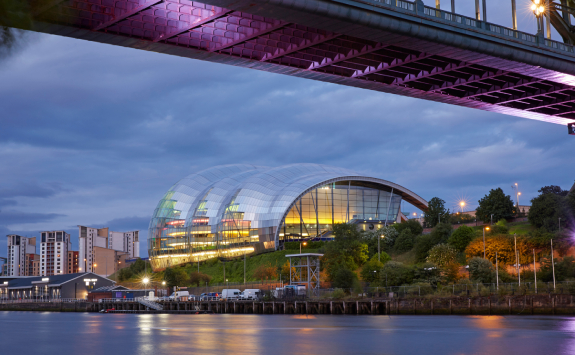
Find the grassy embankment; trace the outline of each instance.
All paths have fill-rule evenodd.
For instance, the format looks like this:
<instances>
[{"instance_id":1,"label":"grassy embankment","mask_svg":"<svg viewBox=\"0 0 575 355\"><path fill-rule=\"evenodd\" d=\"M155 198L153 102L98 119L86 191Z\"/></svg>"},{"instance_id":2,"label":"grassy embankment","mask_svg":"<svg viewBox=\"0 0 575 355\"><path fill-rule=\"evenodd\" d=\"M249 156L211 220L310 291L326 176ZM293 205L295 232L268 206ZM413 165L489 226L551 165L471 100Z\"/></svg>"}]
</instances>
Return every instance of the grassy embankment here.
<instances>
[{"instance_id":1,"label":"grassy embankment","mask_svg":"<svg viewBox=\"0 0 575 355\"><path fill-rule=\"evenodd\" d=\"M254 277L255 270L261 265L277 267L278 272L278 279L281 266L285 264L288 259L284 255L300 253L299 250L290 250L270 252L246 258L246 281L260 281ZM200 263L199 271L212 277L210 284L224 283L224 262L215 258ZM230 282L243 282L244 278L244 258L225 262L226 274L226 279ZM193 263L180 266L176 266L173 268L181 268L188 274L198 271L198 267L197 263ZM152 279L157 281L164 280L164 271L153 273ZM124 281L128 283L137 283L142 277L142 275L136 275L131 278ZM317 249L312 249L304 248L301 252L312 253L317 252ZM115 275L110 276L114 279Z\"/></svg>"}]
</instances>

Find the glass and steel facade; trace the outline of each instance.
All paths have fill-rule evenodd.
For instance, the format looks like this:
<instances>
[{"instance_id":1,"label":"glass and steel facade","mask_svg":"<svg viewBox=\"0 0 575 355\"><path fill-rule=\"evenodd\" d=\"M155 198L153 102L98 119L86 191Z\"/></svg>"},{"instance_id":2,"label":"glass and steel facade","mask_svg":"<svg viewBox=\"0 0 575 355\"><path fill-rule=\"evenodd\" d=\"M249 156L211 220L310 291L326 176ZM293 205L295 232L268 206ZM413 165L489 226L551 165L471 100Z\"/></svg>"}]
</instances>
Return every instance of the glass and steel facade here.
<instances>
[{"instance_id":1,"label":"glass and steel facade","mask_svg":"<svg viewBox=\"0 0 575 355\"><path fill-rule=\"evenodd\" d=\"M319 238L328 236L334 223L352 222L374 227L394 222L397 218L402 198L421 209L427 209L427 202L407 189L387 181L363 176L350 170L317 164L295 164L273 168L250 165L229 165L213 167L190 175L175 184L160 201L150 222L148 241L149 256L154 269L159 270L174 265L217 257L230 257L277 248L282 240L302 238Z\"/></svg>"}]
</instances>

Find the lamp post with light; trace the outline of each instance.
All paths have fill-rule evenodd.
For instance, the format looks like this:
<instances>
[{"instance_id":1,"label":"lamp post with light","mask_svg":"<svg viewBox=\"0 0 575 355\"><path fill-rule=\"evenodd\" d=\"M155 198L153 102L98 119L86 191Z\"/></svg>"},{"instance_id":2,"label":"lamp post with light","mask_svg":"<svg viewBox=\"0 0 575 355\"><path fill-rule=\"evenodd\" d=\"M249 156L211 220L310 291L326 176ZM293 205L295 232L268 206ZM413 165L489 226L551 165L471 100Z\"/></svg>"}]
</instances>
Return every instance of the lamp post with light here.
<instances>
[{"instance_id":1,"label":"lamp post with light","mask_svg":"<svg viewBox=\"0 0 575 355\"><path fill-rule=\"evenodd\" d=\"M146 296L147 290L147 286L149 282L149 278L147 276L145 277L144 277L142 281L145 287L145 292L144 297Z\"/></svg>"},{"instance_id":2,"label":"lamp post with light","mask_svg":"<svg viewBox=\"0 0 575 355\"><path fill-rule=\"evenodd\" d=\"M546 22L547 38L551 40L550 20L549 15L549 0L532 0L531 10L532 10L537 19L538 29L538 33L541 37L545 37L544 24L543 18L545 17L547 21Z\"/></svg>"},{"instance_id":3,"label":"lamp post with light","mask_svg":"<svg viewBox=\"0 0 575 355\"><path fill-rule=\"evenodd\" d=\"M491 229L487 226L484 226L483 231L483 249L484 253L483 258L486 259L486 252L485 235L485 231Z\"/></svg>"},{"instance_id":4,"label":"lamp post with light","mask_svg":"<svg viewBox=\"0 0 575 355\"><path fill-rule=\"evenodd\" d=\"M303 245L303 246L307 246L307 242L305 241L301 242L300 243L300 255L302 252L302 243Z\"/></svg>"}]
</instances>

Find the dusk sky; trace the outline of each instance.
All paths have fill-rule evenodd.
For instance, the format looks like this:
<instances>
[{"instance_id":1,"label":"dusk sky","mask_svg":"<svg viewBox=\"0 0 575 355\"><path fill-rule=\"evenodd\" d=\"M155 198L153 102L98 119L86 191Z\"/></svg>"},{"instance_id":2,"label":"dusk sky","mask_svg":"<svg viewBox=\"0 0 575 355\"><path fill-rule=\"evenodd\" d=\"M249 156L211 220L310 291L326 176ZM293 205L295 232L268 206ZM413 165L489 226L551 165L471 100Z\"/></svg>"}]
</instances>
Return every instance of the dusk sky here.
<instances>
[{"instance_id":1,"label":"dusk sky","mask_svg":"<svg viewBox=\"0 0 575 355\"><path fill-rule=\"evenodd\" d=\"M569 189L575 181L573 158L575 137L567 135L566 127L547 123L376 92L137 50L41 34L30 34L14 54L0 61L0 236L13 233L33 237L43 230L66 230L72 235L73 245L77 250L78 224L121 231L139 229L141 233L141 254L147 254L145 241L149 219L158 201L173 184L190 173L219 164L248 163L271 166L302 162L334 165L398 183L427 199L437 196L445 200L450 208L462 197L470 202L469 210L477 207L477 201L493 188L501 187L508 195L514 195L510 185L517 182L522 193L520 204L529 204L540 187L553 184ZM489 21L506 24L508 2L499 12L495 1L491 1L494 16ZM523 11L520 16L523 31L532 28L532 21ZM6 256L6 237L0 239L0 256ZM404 210L415 211L405 203Z\"/></svg>"}]
</instances>

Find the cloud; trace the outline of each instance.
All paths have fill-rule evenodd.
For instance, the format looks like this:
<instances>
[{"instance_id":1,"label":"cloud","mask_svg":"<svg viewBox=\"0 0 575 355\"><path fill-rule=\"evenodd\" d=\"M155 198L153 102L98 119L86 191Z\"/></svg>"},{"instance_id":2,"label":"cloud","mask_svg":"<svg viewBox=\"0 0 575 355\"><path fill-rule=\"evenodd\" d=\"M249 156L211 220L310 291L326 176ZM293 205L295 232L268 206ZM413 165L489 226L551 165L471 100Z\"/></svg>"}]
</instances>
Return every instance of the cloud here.
<instances>
[{"instance_id":1,"label":"cloud","mask_svg":"<svg viewBox=\"0 0 575 355\"><path fill-rule=\"evenodd\" d=\"M2 127L0 137L0 233L65 229L77 245L77 225L106 226L119 231L139 229L146 236L149 219L162 196L177 181L189 174L219 164L248 163L272 166L302 162L311 162L339 166L398 183L427 199L438 196L449 202L464 194L472 202L477 201L492 188L501 187L510 195L512 183L519 183L524 203L534 197L541 186L553 184L568 188L572 185L575 168L571 162L573 138L566 134L565 127L487 112L332 84L137 50L47 35L36 35L34 42L3 61L0 67L0 107ZM494 21L508 15L493 4L488 9ZM460 10L473 12L473 8L463 4ZM0 237L0 256L5 252Z\"/></svg>"},{"instance_id":2,"label":"cloud","mask_svg":"<svg viewBox=\"0 0 575 355\"><path fill-rule=\"evenodd\" d=\"M0 225L5 226L25 224L34 224L42 222L48 222L61 217L66 217L66 215L54 213L43 213L25 212L14 210L2 210L0 213Z\"/></svg>"}]
</instances>

